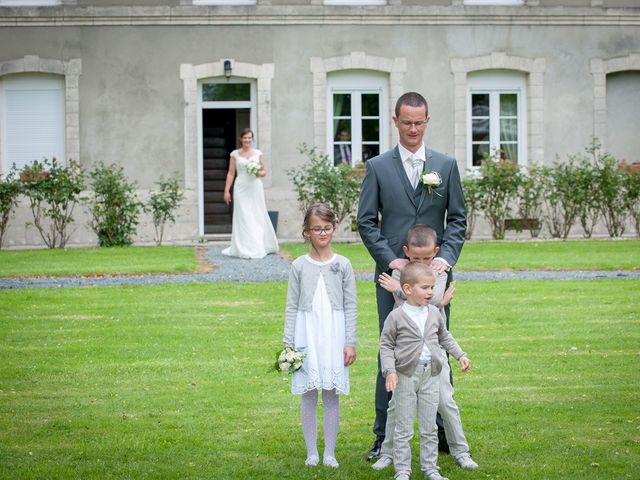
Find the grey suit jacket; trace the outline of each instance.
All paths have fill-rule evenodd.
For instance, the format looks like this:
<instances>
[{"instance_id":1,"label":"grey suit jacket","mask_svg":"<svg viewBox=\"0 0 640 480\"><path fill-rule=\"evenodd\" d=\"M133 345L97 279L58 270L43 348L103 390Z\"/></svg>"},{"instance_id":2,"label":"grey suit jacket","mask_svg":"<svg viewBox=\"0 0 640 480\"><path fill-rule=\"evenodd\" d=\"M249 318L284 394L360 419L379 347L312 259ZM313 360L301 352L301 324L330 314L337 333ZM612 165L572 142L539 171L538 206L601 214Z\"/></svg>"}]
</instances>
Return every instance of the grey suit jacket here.
<instances>
[{"instance_id":1,"label":"grey suit jacket","mask_svg":"<svg viewBox=\"0 0 640 480\"><path fill-rule=\"evenodd\" d=\"M369 160L365 163L366 171L362 184L357 217L359 232L363 242L376 263L376 279L380 273L388 270L390 261L403 257L402 247L405 242L408 229L415 224L428 224L436 230L441 250L437 256L444 258L452 267L456 263L464 243L466 228L466 208L456 161L452 158L427 148L426 155L425 170L438 172L442 178L442 184L429 193L420 185L414 190L411 186L403 167L398 147L397 147Z\"/></svg>"},{"instance_id":2,"label":"grey suit jacket","mask_svg":"<svg viewBox=\"0 0 640 480\"><path fill-rule=\"evenodd\" d=\"M447 361L445 350L457 359L466 354L446 328L445 320L436 307L429 305L424 325L424 333L420 334L420 329L401 307L393 310L385 321L380 340L380 352L381 370L384 377L393 372L399 372L410 377L415 372L424 343L426 344L431 354L432 360L431 366L433 375L439 374Z\"/></svg>"}]
</instances>

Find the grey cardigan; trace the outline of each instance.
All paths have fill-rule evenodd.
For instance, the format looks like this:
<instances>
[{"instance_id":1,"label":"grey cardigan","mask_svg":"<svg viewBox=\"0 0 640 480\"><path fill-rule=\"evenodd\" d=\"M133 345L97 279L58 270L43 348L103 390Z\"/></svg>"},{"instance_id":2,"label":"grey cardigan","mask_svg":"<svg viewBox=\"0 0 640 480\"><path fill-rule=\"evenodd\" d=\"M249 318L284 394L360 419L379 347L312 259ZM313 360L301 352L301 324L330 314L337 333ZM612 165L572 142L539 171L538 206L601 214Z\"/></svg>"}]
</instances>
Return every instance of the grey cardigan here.
<instances>
[{"instance_id":1,"label":"grey cardigan","mask_svg":"<svg viewBox=\"0 0 640 480\"><path fill-rule=\"evenodd\" d=\"M408 376L413 374L417 366L423 344L426 343L431 353L432 361L432 376L440 373L443 363L447 361L445 353L440 345L457 360L465 354L456 341L446 328L445 320L437 308L432 305L428 305L428 313L425 321L424 336L422 336L418 327L402 308L396 308L386 318L380 340L381 371L384 377L391 373L399 372Z\"/></svg>"},{"instance_id":2,"label":"grey cardigan","mask_svg":"<svg viewBox=\"0 0 640 480\"><path fill-rule=\"evenodd\" d=\"M285 345L294 345L295 324L298 311L310 311L319 276L323 275L332 310L344 311L345 321L345 345L355 346L357 338L357 309L355 276L351 264L347 258L336 254L334 261L329 264L321 265L309 261L306 255L300 257L292 262L289 277L285 316L285 324L283 341Z\"/></svg>"}]
</instances>

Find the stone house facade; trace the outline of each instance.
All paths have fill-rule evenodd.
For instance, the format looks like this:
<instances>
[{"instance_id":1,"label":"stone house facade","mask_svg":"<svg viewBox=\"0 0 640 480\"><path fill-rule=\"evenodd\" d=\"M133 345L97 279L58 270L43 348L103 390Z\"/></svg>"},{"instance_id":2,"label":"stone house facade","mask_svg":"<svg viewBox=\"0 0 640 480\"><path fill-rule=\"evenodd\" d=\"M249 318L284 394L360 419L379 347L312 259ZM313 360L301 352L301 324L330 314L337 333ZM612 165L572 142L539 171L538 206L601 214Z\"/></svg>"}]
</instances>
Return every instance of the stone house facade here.
<instances>
[{"instance_id":1,"label":"stone house facade","mask_svg":"<svg viewBox=\"0 0 640 480\"><path fill-rule=\"evenodd\" d=\"M425 137L428 146L456 157L461 173L476 168L483 152L500 147L521 165L551 162L582 151L595 135L609 153L630 162L639 160L640 142L636 112L640 103L640 2L629 0L131 0L0 0L0 173L5 174L13 163L21 166L41 157L73 159L89 170L99 162L120 163L145 198L161 176L177 176L186 193L176 224L168 227L164 242L182 243L229 235L231 213L221 200L229 150L237 147L238 132L247 125L255 131L257 148L263 151L269 174L264 180L268 209L278 212L278 236L282 239L299 238L301 218L287 171L307 160L298 151L303 142L324 151L335 163L345 146L353 165L395 145L398 140L391 121L395 99L405 91L416 90L429 100L431 120ZM35 229L25 226L31 215L24 202L16 210L4 246L11 248L43 246ZM79 208L70 245L95 245L95 236L87 225L87 215ZM153 239L151 220L143 215L136 242L147 243ZM357 238L346 226L340 235L346 239Z\"/></svg>"}]
</instances>

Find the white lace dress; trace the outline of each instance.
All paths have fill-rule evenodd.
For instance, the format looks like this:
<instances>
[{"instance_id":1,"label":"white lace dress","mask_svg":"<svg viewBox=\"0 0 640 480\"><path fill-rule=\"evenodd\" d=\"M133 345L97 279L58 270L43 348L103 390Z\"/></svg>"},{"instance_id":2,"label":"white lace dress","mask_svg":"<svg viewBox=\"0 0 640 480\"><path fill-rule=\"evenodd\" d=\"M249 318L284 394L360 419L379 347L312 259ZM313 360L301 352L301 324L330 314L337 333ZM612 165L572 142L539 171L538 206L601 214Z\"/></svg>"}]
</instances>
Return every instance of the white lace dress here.
<instances>
[{"instance_id":1,"label":"white lace dress","mask_svg":"<svg viewBox=\"0 0 640 480\"><path fill-rule=\"evenodd\" d=\"M263 186L261 179L247 172L247 165L253 161L258 161L262 153L254 148L252 157L248 158L241 156L239 150L234 150L230 155L235 159L237 175L234 183L232 203L233 209L231 246L221 252L226 255L243 258L264 258L267 254L277 252L279 248L277 238L268 214L265 202Z\"/></svg>"},{"instance_id":2,"label":"white lace dress","mask_svg":"<svg viewBox=\"0 0 640 480\"><path fill-rule=\"evenodd\" d=\"M305 354L303 367L292 375L291 393L301 394L314 389L322 389L331 390L335 388L338 394L349 394L349 368L344 366L345 324L344 310L332 310L325 283L322 274L318 278L317 287L314 294L311 312L297 311L294 342L296 348ZM318 265L327 265L334 262L336 256L324 264L315 260L308 255L304 256L305 261Z\"/></svg>"}]
</instances>

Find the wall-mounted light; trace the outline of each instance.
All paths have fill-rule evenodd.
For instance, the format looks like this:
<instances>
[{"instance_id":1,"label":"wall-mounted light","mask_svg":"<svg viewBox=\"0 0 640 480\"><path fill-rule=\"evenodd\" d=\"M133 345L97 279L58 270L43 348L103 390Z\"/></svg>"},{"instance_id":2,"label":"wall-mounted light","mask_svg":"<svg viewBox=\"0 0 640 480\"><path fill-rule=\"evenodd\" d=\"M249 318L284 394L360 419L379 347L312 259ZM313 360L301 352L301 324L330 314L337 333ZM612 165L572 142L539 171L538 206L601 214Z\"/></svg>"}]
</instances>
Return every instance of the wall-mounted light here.
<instances>
[{"instance_id":1,"label":"wall-mounted light","mask_svg":"<svg viewBox=\"0 0 640 480\"><path fill-rule=\"evenodd\" d=\"M224 72L224 76L225 76L227 80L231 77L232 71L231 61L229 60L225 60L223 66Z\"/></svg>"}]
</instances>

